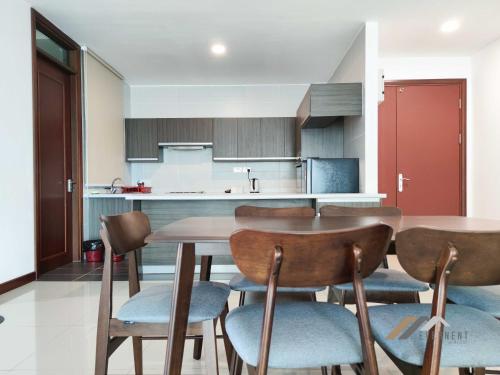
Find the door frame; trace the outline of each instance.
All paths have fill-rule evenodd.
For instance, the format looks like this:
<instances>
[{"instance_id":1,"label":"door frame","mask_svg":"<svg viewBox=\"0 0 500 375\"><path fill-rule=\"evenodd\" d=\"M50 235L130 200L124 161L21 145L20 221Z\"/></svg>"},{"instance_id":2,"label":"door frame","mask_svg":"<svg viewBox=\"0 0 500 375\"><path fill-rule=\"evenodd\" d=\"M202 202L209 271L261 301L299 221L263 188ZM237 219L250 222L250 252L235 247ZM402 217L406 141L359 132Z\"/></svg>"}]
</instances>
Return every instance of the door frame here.
<instances>
[{"instance_id":1,"label":"door frame","mask_svg":"<svg viewBox=\"0 0 500 375\"><path fill-rule=\"evenodd\" d=\"M40 177L38 166L38 153L39 149L38 134L38 85L37 81L38 67L38 54L42 55L63 69L70 73L70 93L71 99L70 110L71 114L72 172L75 185L72 196L72 261L79 261L81 257L83 214L83 173L82 150L82 105L81 82L81 47L45 17L32 8L31 13L31 25L32 73L33 111L34 161L35 199L35 264L37 277L39 273L38 260L41 248L39 215L40 199L39 193ZM62 64L36 47L36 29L40 30L69 51L69 66Z\"/></svg>"},{"instance_id":2,"label":"door frame","mask_svg":"<svg viewBox=\"0 0 500 375\"><path fill-rule=\"evenodd\" d=\"M393 86L395 87L407 85L431 86L436 85L446 85L455 84L459 85L460 91L460 122L459 126L461 137L461 141L459 149L460 186L460 212L461 216L467 216L467 79L461 78L457 78L455 79L423 79L401 80L388 80L384 82L384 85L389 87Z\"/></svg>"}]
</instances>

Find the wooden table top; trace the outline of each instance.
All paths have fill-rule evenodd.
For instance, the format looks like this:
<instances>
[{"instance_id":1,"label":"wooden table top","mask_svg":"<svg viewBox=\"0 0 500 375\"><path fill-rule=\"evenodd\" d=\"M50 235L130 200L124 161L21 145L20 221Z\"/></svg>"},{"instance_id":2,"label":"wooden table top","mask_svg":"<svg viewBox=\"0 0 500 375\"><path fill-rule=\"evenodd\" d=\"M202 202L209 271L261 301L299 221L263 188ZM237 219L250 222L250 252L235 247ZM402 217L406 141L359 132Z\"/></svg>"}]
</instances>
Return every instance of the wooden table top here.
<instances>
[{"instance_id":1,"label":"wooden table top","mask_svg":"<svg viewBox=\"0 0 500 375\"><path fill-rule=\"evenodd\" d=\"M215 217L193 217L180 220L167 225L149 235L146 239L146 243L195 243L228 242L230 236L235 230L246 228L261 230L307 233L322 231L352 228L380 223L384 223L391 226L396 232L419 226L424 226L447 230L466 231L500 231L500 220L495 220L453 216L405 216L401 217L377 216L349 217L281 218L261 218L249 217L217 216Z\"/></svg>"}]
</instances>

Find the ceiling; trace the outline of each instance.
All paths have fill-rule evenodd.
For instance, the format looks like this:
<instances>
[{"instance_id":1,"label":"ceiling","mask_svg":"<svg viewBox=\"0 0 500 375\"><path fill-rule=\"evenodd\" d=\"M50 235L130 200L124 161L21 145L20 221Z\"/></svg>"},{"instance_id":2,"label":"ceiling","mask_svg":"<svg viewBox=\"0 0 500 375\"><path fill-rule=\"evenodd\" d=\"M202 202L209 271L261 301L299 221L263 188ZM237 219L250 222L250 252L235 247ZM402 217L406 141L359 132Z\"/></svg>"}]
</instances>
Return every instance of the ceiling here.
<instances>
[{"instance_id":1,"label":"ceiling","mask_svg":"<svg viewBox=\"0 0 500 375\"><path fill-rule=\"evenodd\" d=\"M269 0L26 0L79 43L88 46L122 73L130 84L142 85L161 84L248 84L324 82L328 80L358 31L366 21L379 21L381 56L462 56L471 54L500 37L500 0L494 0ZM440 24L451 18L458 18L463 26L454 34L444 34L439 31ZM210 46L218 41L228 46L226 55L218 58L210 53Z\"/></svg>"}]
</instances>

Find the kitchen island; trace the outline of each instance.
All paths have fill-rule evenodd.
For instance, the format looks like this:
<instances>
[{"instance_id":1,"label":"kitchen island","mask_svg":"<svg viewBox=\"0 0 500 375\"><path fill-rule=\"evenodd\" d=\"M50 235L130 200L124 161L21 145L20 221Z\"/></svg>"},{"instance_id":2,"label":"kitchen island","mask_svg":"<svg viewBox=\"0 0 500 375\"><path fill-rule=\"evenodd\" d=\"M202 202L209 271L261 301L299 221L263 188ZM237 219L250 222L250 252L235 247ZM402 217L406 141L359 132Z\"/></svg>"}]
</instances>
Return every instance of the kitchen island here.
<instances>
[{"instance_id":1,"label":"kitchen island","mask_svg":"<svg viewBox=\"0 0 500 375\"><path fill-rule=\"evenodd\" d=\"M243 205L250 205L272 207L290 207L305 206L312 207L318 210L321 206L330 204L361 207L379 206L386 194L368 194L364 193L342 194L267 193L171 193L161 194L157 193L145 194L94 194L90 192L84 195L84 200L86 216L84 220L84 239L99 239L99 215L110 215L135 210L139 210L145 213L150 219L152 230L175 221L189 217L200 216L232 216L236 207ZM142 250L141 261L142 273L173 273L175 261L175 245L151 245ZM231 257L215 257L213 264L213 273L235 272Z\"/></svg>"}]
</instances>

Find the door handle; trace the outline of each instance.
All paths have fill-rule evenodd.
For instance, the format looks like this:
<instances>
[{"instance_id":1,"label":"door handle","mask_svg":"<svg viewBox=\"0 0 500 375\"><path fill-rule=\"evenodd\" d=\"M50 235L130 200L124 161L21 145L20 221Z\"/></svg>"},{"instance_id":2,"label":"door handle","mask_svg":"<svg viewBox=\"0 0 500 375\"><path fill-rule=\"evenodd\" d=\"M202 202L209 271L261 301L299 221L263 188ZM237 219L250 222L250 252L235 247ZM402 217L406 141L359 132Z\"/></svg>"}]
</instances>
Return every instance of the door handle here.
<instances>
[{"instance_id":1,"label":"door handle","mask_svg":"<svg viewBox=\"0 0 500 375\"><path fill-rule=\"evenodd\" d=\"M75 182L71 179L67 179L67 192L72 193L74 189L74 185L77 183Z\"/></svg>"},{"instance_id":2,"label":"door handle","mask_svg":"<svg viewBox=\"0 0 500 375\"><path fill-rule=\"evenodd\" d=\"M398 176L398 192L403 192L404 188L403 185L405 180L406 181L411 181L411 179L409 178L404 177L402 173L399 173Z\"/></svg>"}]
</instances>

